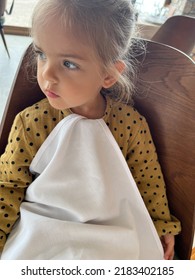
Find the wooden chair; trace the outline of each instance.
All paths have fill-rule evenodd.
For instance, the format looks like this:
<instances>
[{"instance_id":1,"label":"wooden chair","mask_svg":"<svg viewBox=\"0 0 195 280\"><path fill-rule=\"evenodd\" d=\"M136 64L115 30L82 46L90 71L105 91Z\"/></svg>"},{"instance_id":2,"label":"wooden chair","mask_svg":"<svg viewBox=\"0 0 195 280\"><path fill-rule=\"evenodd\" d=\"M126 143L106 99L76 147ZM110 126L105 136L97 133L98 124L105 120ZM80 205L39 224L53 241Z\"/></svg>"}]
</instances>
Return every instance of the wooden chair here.
<instances>
[{"instance_id":1,"label":"wooden chair","mask_svg":"<svg viewBox=\"0 0 195 280\"><path fill-rule=\"evenodd\" d=\"M181 259L190 259L192 244L195 228L195 214L194 210L195 200L195 129L195 65L193 61L183 53L171 47L158 43L147 41L147 51L145 55L136 56L140 62L139 69L139 76L137 84L137 92L135 95L135 105L138 109L148 120L165 177L168 196L172 213L179 218L182 224L182 233L176 237L176 250L177 256ZM22 61L11 91L7 104L1 125L0 136L0 153L1 155L4 151L11 125L16 114L26 107L38 101L44 97L36 81L33 83L29 80L30 72L27 76L26 66L24 66L29 59L29 54L32 50L30 45Z\"/></svg>"},{"instance_id":2,"label":"wooden chair","mask_svg":"<svg viewBox=\"0 0 195 280\"><path fill-rule=\"evenodd\" d=\"M25 53L23 58L22 58L19 66L9 95L7 101L4 113L2 119L0 129L0 154L3 153L6 145L9 132L14 119L17 113L18 113L25 108L35 103L44 97L44 95L40 89L37 83L36 79L33 78L37 75L35 74L36 69L34 69L29 66L29 61L31 56L32 48L31 44L27 49Z\"/></svg>"},{"instance_id":3,"label":"wooden chair","mask_svg":"<svg viewBox=\"0 0 195 280\"><path fill-rule=\"evenodd\" d=\"M145 57L139 58L140 62L140 73L137 88L137 93L135 96L135 105L138 109L146 118L149 124L157 150L162 168L165 178L171 211L182 223L182 233L176 237L176 254L181 259L189 259L191 254L192 247L195 230L195 63L185 54L173 48L166 45L150 41L147 45L147 52Z\"/></svg>"},{"instance_id":4,"label":"wooden chair","mask_svg":"<svg viewBox=\"0 0 195 280\"><path fill-rule=\"evenodd\" d=\"M173 16L167 19L164 24L161 25L161 26L153 36L150 40L162 43L163 43L176 48L180 50L189 55L191 55L192 51L195 46L195 18L193 17L186 16L182 15L176 15L178 16Z\"/></svg>"}]
</instances>

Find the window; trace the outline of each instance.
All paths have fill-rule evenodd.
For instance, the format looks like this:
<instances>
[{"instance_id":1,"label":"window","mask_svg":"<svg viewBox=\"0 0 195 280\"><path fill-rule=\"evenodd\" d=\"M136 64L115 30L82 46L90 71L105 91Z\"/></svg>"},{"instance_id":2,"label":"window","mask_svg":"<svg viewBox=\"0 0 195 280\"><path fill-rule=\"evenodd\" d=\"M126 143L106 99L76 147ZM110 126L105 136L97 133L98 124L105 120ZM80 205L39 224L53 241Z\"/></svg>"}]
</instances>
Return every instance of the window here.
<instances>
[{"instance_id":1,"label":"window","mask_svg":"<svg viewBox=\"0 0 195 280\"><path fill-rule=\"evenodd\" d=\"M165 20L169 17L175 15L186 14L185 12L185 8L190 1L193 1L191 0L173 0L169 1L161 0L149 0L151 1L145 0L136 0L134 5L137 10L139 16L138 19L139 21L143 21L160 24L164 23Z\"/></svg>"},{"instance_id":2,"label":"window","mask_svg":"<svg viewBox=\"0 0 195 280\"><path fill-rule=\"evenodd\" d=\"M11 15L6 15L5 13L5 23L3 24L10 26L24 27L29 28L31 24L31 18L32 12L34 7L38 1L39 0L15 0L15 1L12 13ZM12 0L7 0L7 10L9 10L12 3Z\"/></svg>"}]
</instances>

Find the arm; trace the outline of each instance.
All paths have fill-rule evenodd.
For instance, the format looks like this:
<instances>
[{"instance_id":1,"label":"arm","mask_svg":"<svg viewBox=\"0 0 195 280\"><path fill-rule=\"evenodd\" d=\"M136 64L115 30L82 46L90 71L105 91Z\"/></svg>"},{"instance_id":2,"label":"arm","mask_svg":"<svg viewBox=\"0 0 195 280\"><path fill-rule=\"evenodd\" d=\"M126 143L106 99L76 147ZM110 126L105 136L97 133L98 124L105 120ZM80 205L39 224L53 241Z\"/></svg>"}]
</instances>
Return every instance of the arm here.
<instances>
[{"instance_id":1,"label":"arm","mask_svg":"<svg viewBox=\"0 0 195 280\"><path fill-rule=\"evenodd\" d=\"M153 221L157 231L161 239L165 252L165 258L169 259L172 257L174 248L174 235L178 234L181 229L180 222L174 217L170 213L166 193L166 189L164 180L160 165L157 156L155 147L151 136L150 131L145 119L143 118L137 118L138 120L137 124L139 127L133 140L129 144L127 158L127 162L138 187L145 204Z\"/></svg>"},{"instance_id":2,"label":"arm","mask_svg":"<svg viewBox=\"0 0 195 280\"><path fill-rule=\"evenodd\" d=\"M46 98L33 106L27 108L16 116L15 120L10 133L5 153L0 157L0 251L3 249L7 236L11 231L14 224L19 217L20 205L24 198L26 189L32 181L32 176L29 171L29 167L33 158L44 141L55 126L64 116L61 112L52 108Z\"/></svg>"},{"instance_id":3,"label":"arm","mask_svg":"<svg viewBox=\"0 0 195 280\"><path fill-rule=\"evenodd\" d=\"M20 205L24 198L25 190L32 181L32 177L29 171L29 166L32 159L32 150L28 140L25 134L25 130L20 115L18 115L15 120L10 133L5 153L1 156L0 161L0 250L1 252L6 241L7 236L11 231L14 224L19 217L19 211Z\"/></svg>"}]
</instances>

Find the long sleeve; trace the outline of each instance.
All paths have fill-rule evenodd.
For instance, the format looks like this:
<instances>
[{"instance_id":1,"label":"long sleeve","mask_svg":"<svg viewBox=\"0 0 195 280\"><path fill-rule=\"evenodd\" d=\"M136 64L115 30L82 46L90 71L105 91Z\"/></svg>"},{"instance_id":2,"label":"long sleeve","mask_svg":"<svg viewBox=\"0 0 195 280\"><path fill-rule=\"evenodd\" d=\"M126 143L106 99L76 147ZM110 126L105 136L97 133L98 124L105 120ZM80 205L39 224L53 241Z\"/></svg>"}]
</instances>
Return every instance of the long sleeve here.
<instances>
[{"instance_id":1,"label":"long sleeve","mask_svg":"<svg viewBox=\"0 0 195 280\"><path fill-rule=\"evenodd\" d=\"M181 230L181 226L179 221L175 217L170 214L166 193L166 187L154 144L151 135L148 125L144 117L139 114L133 107L127 105L114 103L108 99L108 106L105 118L107 124L119 146L126 160L130 170L133 176L146 206L153 221L159 236L165 235L167 233L171 233L174 235L178 234Z\"/></svg>"},{"instance_id":2,"label":"long sleeve","mask_svg":"<svg viewBox=\"0 0 195 280\"><path fill-rule=\"evenodd\" d=\"M127 160L129 167L136 182L142 197L158 232L160 236L170 233L174 235L179 233L181 229L180 226L180 222L173 216L171 216L168 205L168 202L166 194L166 188L163 176L160 165L158 159L155 147L151 136L150 131L145 119L142 117L137 120L139 127L133 141L130 142L127 156Z\"/></svg>"},{"instance_id":3,"label":"long sleeve","mask_svg":"<svg viewBox=\"0 0 195 280\"><path fill-rule=\"evenodd\" d=\"M19 217L20 205L24 199L26 189L33 180L32 175L29 170L30 165L33 158L42 144L59 121L69 114L69 111L62 112L51 107L46 98L41 101L26 109L17 115L13 124L9 137L5 153L0 157L0 251L2 250L7 238L7 236L11 231L13 226Z\"/></svg>"},{"instance_id":4,"label":"long sleeve","mask_svg":"<svg viewBox=\"0 0 195 280\"><path fill-rule=\"evenodd\" d=\"M29 172L29 165L32 159L32 153L29 139L26 138L25 131L20 115L18 115L15 120L10 133L7 147L5 153L1 156L0 161L0 249L2 249L6 240L6 237L10 232L14 224L19 216L19 208L21 203L24 198L25 192L26 187L30 184L32 180L32 176Z\"/></svg>"}]
</instances>

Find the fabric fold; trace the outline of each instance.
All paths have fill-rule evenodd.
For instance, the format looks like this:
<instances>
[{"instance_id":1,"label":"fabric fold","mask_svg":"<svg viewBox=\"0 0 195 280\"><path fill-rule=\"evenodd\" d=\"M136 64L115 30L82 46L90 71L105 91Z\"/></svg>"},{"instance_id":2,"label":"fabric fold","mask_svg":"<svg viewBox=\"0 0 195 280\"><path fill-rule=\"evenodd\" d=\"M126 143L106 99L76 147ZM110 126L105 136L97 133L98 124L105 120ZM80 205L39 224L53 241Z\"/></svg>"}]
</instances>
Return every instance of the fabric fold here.
<instances>
[{"instance_id":1,"label":"fabric fold","mask_svg":"<svg viewBox=\"0 0 195 280\"><path fill-rule=\"evenodd\" d=\"M9 237L2 254L2 259L91 259L163 259L163 250L157 233L121 151L103 119L90 120L75 114L71 114L60 122L54 129L40 148L31 164L30 170L37 177L27 189L25 200L21 205L21 216Z\"/></svg>"}]
</instances>

